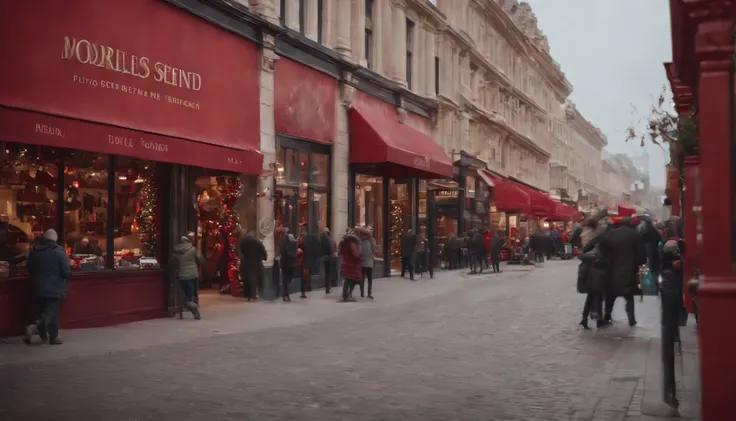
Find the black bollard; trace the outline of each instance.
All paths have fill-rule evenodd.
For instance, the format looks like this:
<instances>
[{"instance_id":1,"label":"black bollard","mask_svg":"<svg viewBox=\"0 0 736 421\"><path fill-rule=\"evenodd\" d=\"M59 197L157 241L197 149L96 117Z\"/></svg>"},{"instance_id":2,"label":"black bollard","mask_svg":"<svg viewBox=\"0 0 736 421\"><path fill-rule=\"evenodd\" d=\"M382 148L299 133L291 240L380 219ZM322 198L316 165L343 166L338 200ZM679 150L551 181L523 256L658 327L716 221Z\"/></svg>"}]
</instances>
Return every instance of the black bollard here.
<instances>
[{"instance_id":1,"label":"black bollard","mask_svg":"<svg viewBox=\"0 0 736 421\"><path fill-rule=\"evenodd\" d=\"M676 409L679 405L676 395L675 360L675 344L678 339L679 321L679 317L682 307L682 280L681 271L674 268L670 268L662 271L662 281L660 287L661 300L662 354L664 402Z\"/></svg>"}]
</instances>

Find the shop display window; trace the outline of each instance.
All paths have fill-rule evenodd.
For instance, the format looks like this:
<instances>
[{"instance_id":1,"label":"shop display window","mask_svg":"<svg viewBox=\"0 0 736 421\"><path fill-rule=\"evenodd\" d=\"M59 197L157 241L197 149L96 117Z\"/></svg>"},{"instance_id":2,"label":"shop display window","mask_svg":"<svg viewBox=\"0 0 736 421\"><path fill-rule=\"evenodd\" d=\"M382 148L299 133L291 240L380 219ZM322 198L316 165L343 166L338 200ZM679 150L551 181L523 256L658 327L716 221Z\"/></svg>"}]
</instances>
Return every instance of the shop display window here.
<instances>
[{"instance_id":1,"label":"shop display window","mask_svg":"<svg viewBox=\"0 0 736 421\"><path fill-rule=\"evenodd\" d=\"M377 256L383 256L385 247L383 235L384 229L383 211L384 203L384 191L383 178L365 175L356 175L356 185L355 192L356 196L355 205L355 216L356 224L372 228L377 245Z\"/></svg>"},{"instance_id":2,"label":"shop display window","mask_svg":"<svg viewBox=\"0 0 736 421\"><path fill-rule=\"evenodd\" d=\"M154 264L156 256L156 235L158 227L157 211L158 205L157 189L155 175L155 163L126 157L117 157L116 163L113 216L115 224L113 232L113 238L114 264L116 269L137 269L141 267Z\"/></svg>"},{"instance_id":3,"label":"shop display window","mask_svg":"<svg viewBox=\"0 0 736 421\"><path fill-rule=\"evenodd\" d=\"M40 236L47 229L58 229L58 202L57 198L58 162L58 151L52 148L47 148L9 143L2 143L0 147L0 278L27 275L25 263L35 237Z\"/></svg>"},{"instance_id":4,"label":"shop display window","mask_svg":"<svg viewBox=\"0 0 736 421\"><path fill-rule=\"evenodd\" d=\"M331 198L330 191L330 163L329 148L307 142L292 140L287 140L292 147L280 146L277 151L276 173L273 197L274 202L275 242L275 249L280 251L280 245L287 229L297 237L301 236L309 232L315 233L329 227Z\"/></svg>"},{"instance_id":5,"label":"shop display window","mask_svg":"<svg viewBox=\"0 0 736 421\"><path fill-rule=\"evenodd\" d=\"M63 229L62 242L65 247L70 258L72 268L87 272L107 269L106 259L107 253L109 198L108 182L110 163L110 156L82 151L69 151L63 159L64 168Z\"/></svg>"},{"instance_id":6,"label":"shop display window","mask_svg":"<svg viewBox=\"0 0 736 421\"><path fill-rule=\"evenodd\" d=\"M76 150L6 143L0 149L0 277L27 276L25 261L35 239L49 229L55 229L69 258L72 272L92 272L114 269L135 269L158 268L155 243L158 231L158 222L156 217L158 196L153 175L154 163Z\"/></svg>"},{"instance_id":7,"label":"shop display window","mask_svg":"<svg viewBox=\"0 0 736 421\"><path fill-rule=\"evenodd\" d=\"M389 232L391 259L391 266L392 270L400 270L401 266L401 238L402 234L412 227L412 216L414 213L414 201L410 182L402 182L391 179L390 184Z\"/></svg>"}]
</instances>

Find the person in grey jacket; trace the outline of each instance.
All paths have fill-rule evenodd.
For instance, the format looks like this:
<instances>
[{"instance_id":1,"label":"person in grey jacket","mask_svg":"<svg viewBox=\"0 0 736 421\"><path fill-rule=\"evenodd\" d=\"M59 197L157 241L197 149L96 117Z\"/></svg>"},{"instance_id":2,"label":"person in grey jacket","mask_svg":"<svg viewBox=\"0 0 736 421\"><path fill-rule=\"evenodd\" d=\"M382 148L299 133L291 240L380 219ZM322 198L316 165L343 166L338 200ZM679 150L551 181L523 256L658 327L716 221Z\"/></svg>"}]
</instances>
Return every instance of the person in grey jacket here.
<instances>
[{"instance_id":1,"label":"person in grey jacket","mask_svg":"<svg viewBox=\"0 0 736 421\"><path fill-rule=\"evenodd\" d=\"M176 272L176 278L180 286L184 293L184 303L186 308L191 311L196 319L200 319L198 292L197 283L200 276L201 266L205 263L205 259L196 249L188 236L182 236L179 243L174 247L173 256L173 267Z\"/></svg>"},{"instance_id":2,"label":"person in grey jacket","mask_svg":"<svg viewBox=\"0 0 736 421\"><path fill-rule=\"evenodd\" d=\"M62 302L67 297L68 289L67 282L71 275L69 261L64 249L57 244L58 235L54 229L48 229L42 237L38 238L28 256L26 264L32 283L36 301L37 315L34 323L26 327L26 331L23 341L30 346L33 335L38 335L44 342L48 341L52 345L59 345L63 343L58 336L58 313Z\"/></svg>"},{"instance_id":3,"label":"person in grey jacket","mask_svg":"<svg viewBox=\"0 0 736 421\"><path fill-rule=\"evenodd\" d=\"M362 280L360 284L360 289L361 297L364 297L364 291L366 279L368 284L368 298L373 299L372 294L372 276L374 265L374 257L377 250L377 245L372 233L372 229L369 227L364 228L360 227L356 227L355 231L359 236L360 241L359 246L359 252L362 269Z\"/></svg>"}]
</instances>

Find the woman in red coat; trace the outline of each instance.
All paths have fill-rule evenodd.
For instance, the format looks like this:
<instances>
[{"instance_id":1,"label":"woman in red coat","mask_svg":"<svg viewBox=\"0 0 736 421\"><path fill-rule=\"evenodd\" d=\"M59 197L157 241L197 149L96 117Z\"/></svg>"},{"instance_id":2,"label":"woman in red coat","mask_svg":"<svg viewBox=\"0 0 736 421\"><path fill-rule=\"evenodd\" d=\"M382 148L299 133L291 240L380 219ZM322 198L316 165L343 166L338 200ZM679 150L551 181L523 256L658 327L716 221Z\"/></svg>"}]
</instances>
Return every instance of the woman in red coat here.
<instances>
[{"instance_id":1,"label":"woman in red coat","mask_svg":"<svg viewBox=\"0 0 736 421\"><path fill-rule=\"evenodd\" d=\"M359 251L359 238L350 230L343 238L340 244L340 248L339 253L342 258L341 273L344 279L343 288L343 295L342 299L344 302L357 301L349 295L351 291L362 279L362 268Z\"/></svg>"}]
</instances>

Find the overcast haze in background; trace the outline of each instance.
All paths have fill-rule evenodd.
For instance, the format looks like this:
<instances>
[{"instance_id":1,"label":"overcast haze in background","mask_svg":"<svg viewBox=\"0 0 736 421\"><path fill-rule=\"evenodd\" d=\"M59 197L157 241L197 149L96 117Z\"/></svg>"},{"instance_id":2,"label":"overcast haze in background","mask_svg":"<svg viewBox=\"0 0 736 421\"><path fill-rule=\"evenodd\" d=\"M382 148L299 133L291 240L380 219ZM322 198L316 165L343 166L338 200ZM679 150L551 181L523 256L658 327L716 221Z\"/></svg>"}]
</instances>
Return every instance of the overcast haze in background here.
<instances>
[{"instance_id":1,"label":"overcast haze in background","mask_svg":"<svg viewBox=\"0 0 736 421\"><path fill-rule=\"evenodd\" d=\"M668 84L663 63L671 60L669 5L667 0L528 0L537 17L539 27L548 37L552 56L559 64L574 88L571 98L585 117L601 129L608 139L608 151L612 153L625 153L633 157L642 154L638 143L625 142L627 128L638 121L637 132L644 133L646 120L663 87ZM663 150L655 145L646 145L650 158L650 178L653 186L663 187L665 183L665 165L668 160ZM632 104L638 111L632 112Z\"/></svg>"}]
</instances>

